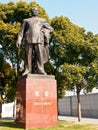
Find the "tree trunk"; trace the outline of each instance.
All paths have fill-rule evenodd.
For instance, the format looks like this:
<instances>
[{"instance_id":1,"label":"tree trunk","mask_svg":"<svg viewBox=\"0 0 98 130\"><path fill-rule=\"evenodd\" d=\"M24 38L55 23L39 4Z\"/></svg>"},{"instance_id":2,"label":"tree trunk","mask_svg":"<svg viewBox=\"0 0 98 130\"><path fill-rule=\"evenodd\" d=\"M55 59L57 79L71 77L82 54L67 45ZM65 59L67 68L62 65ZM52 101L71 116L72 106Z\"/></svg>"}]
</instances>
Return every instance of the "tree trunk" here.
<instances>
[{"instance_id":1,"label":"tree trunk","mask_svg":"<svg viewBox=\"0 0 98 130\"><path fill-rule=\"evenodd\" d=\"M81 120L81 109L80 96L80 92L77 88L77 106L78 118L78 122L82 121Z\"/></svg>"}]
</instances>

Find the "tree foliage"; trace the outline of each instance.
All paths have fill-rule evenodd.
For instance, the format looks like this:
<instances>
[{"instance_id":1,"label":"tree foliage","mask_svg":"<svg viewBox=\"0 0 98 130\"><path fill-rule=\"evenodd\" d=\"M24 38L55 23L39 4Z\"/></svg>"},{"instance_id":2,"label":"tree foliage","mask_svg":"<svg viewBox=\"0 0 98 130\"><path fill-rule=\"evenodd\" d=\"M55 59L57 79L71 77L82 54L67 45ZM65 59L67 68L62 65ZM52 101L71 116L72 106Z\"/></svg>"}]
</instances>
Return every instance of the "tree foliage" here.
<instances>
[{"instance_id":1,"label":"tree foliage","mask_svg":"<svg viewBox=\"0 0 98 130\"><path fill-rule=\"evenodd\" d=\"M13 97L15 96L15 89L16 91L15 86L16 82L15 77L15 73L14 75L15 71L13 68L11 68L10 64L5 61L4 58L2 49L0 49L0 103L3 103L4 101L8 102L13 101ZM5 97L2 96L5 95Z\"/></svg>"},{"instance_id":2,"label":"tree foliage","mask_svg":"<svg viewBox=\"0 0 98 130\"><path fill-rule=\"evenodd\" d=\"M4 90L6 94L7 98L6 96L8 102L14 100L15 95L15 91L17 78L17 72L16 72L18 65L20 59L21 61L21 57L23 57L23 49L17 50L16 45L17 36L22 22L24 18L32 17L31 16L31 12L30 10L32 6L37 7L39 11L39 16L42 17L46 18L49 23L49 18L47 14L43 8L38 4L36 2L32 2L28 3L23 1L20 1L16 3L10 2L6 4L4 4L0 3L0 47L1 45L3 52L4 62L3 66L1 63L3 63L1 58L0 61L0 69L1 67L3 77L5 81ZM7 61L11 64L9 64L5 61Z\"/></svg>"},{"instance_id":3,"label":"tree foliage","mask_svg":"<svg viewBox=\"0 0 98 130\"><path fill-rule=\"evenodd\" d=\"M84 87L87 91L87 92L92 90L92 88L96 86L97 88L97 81L98 75L97 71L98 55L98 34L94 35L91 31L86 33L85 29L78 26L72 23L67 17L61 16L60 17L56 16L56 17L52 19L51 24L54 28L54 32L50 40L50 60L45 66L46 70L48 74L54 74L57 80L58 90L58 97L63 97L65 94L66 89L73 90L77 85L79 89L79 83L81 87L80 92ZM4 54L4 60L8 60L11 64L15 71L16 70L19 60L18 55L19 53L16 51L20 51L20 56L21 58L23 55L23 50L17 50L16 47L16 43L17 35L23 19L26 18L31 17L30 9L33 6L37 7L39 11L39 17L44 17L49 22L50 22L49 18L47 14L43 8L38 4L36 2L32 2L28 3L26 2L20 1L16 3L10 2L8 4L4 4L0 3L0 44L2 47ZM14 72L15 79L17 79L17 73ZM16 84L13 83L14 85L10 87L12 87Z\"/></svg>"},{"instance_id":4,"label":"tree foliage","mask_svg":"<svg viewBox=\"0 0 98 130\"><path fill-rule=\"evenodd\" d=\"M81 28L71 22L68 18L62 16L58 17L55 17L52 21L51 23L54 28L54 33L52 37L51 52L51 60L53 64L56 73L55 75L59 73L56 78L57 78L58 84L58 93L60 89L60 93L59 97L63 96L64 92L64 90L72 90L70 91L76 90L78 102L78 121L82 120L81 119L81 111L80 94L81 90L85 89L87 93L88 92L90 91L98 84L97 80L98 72L97 74L98 60L98 35L93 35L93 33L89 32L88 31L87 35L84 29L85 28ZM60 79L58 78L59 76L60 74Z\"/></svg>"},{"instance_id":5,"label":"tree foliage","mask_svg":"<svg viewBox=\"0 0 98 130\"><path fill-rule=\"evenodd\" d=\"M79 77L82 81L84 78L86 82L88 81L89 77L92 77L90 72L91 66L93 62L96 62L96 60L98 57L98 35L93 35L93 33L89 32L86 35L84 28L81 28L76 25L73 24L68 18L61 16L59 17L55 17L52 21L52 23L51 23L55 30L52 38L51 51L51 58L54 68L61 72L64 77L65 75L65 82L67 82L67 88L69 89L69 87L72 82L73 81L76 83L74 84L79 84L78 81ZM83 66L85 69L85 74L82 73L83 71ZM74 89L74 85L71 85L72 87L70 90ZM92 86L91 89L96 86ZM81 74L80 74L80 70L81 70ZM90 66L90 69L87 68L89 68ZM74 71L75 73L72 72ZM78 75L82 75L80 76ZM76 79L78 80L75 80ZM62 87L63 89L63 86ZM82 88L81 89L82 91Z\"/></svg>"}]
</instances>

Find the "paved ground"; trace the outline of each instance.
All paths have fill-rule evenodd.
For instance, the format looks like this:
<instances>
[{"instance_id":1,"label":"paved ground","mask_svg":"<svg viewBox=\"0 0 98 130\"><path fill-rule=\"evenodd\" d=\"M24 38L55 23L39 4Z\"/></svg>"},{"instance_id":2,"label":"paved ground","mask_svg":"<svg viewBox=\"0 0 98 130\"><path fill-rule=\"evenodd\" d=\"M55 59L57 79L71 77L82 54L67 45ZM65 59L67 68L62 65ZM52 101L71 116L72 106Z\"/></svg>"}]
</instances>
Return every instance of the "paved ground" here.
<instances>
[{"instance_id":1,"label":"paved ground","mask_svg":"<svg viewBox=\"0 0 98 130\"><path fill-rule=\"evenodd\" d=\"M82 118L81 123L94 124L98 124L98 119L90 118ZM58 119L61 120L69 121L78 122L78 118L77 117L63 116L58 116Z\"/></svg>"}]
</instances>

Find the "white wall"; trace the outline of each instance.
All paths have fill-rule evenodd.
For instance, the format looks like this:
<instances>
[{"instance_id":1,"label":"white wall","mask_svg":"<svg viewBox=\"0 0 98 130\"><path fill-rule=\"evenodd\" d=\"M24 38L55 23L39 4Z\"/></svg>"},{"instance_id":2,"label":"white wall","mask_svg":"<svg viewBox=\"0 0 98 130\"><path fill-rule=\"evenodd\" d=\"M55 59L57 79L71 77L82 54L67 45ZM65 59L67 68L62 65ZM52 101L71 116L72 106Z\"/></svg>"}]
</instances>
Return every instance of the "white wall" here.
<instances>
[{"instance_id":1,"label":"white wall","mask_svg":"<svg viewBox=\"0 0 98 130\"><path fill-rule=\"evenodd\" d=\"M2 104L2 115L1 113L2 118L14 117L15 115L15 102L10 103Z\"/></svg>"},{"instance_id":2,"label":"white wall","mask_svg":"<svg viewBox=\"0 0 98 130\"><path fill-rule=\"evenodd\" d=\"M82 95L80 97L81 102L82 116L85 117L93 117L98 118L98 93L92 93L94 94ZM77 96L68 96L66 97L62 98L64 99L59 99L59 109L58 107L59 113L60 115L75 116L77 116Z\"/></svg>"}]
</instances>

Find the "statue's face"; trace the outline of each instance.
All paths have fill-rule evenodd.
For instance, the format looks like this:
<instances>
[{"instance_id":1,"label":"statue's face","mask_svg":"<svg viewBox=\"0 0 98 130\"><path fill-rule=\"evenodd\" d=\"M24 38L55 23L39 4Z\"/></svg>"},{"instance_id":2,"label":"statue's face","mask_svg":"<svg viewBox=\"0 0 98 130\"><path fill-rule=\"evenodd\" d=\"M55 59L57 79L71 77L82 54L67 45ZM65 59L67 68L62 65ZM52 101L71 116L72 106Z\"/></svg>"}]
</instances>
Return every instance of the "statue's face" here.
<instances>
[{"instance_id":1,"label":"statue's face","mask_svg":"<svg viewBox=\"0 0 98 130\"><path fill-rule=\"evenodd\" d=\"M35 16L39 15L38 14L38 10L36 8L32 8L31 12L32 10L32 15Z\"/></svg>"}]
</instances>

